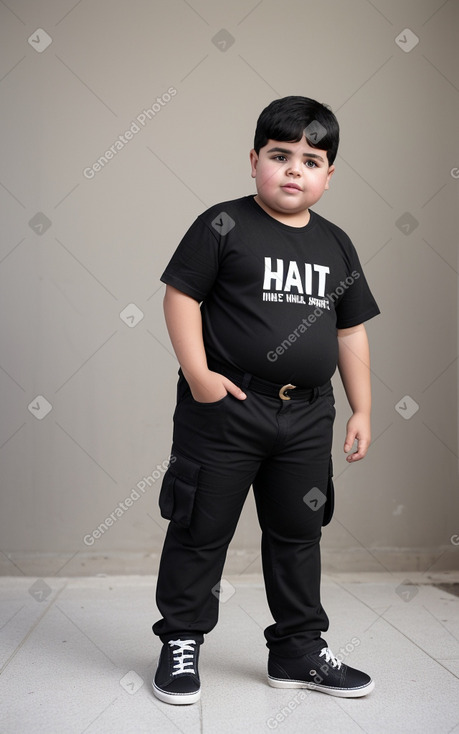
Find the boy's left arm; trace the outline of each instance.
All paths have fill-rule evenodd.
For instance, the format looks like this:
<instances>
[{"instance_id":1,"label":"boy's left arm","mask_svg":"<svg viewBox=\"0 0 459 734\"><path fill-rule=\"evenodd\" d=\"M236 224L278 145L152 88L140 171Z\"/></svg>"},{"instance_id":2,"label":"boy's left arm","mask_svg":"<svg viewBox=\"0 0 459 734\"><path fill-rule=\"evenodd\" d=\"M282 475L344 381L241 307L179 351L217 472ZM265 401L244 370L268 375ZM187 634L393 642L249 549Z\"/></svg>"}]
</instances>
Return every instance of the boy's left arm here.
<instances>
[{"instance_id":1,"label":"boy's left arm","mask_svg":"<svg viewBox=\"0 0 459 734\"><path fill-rule=\"evenodd\" d=\"M370 445L371 437L370 415L371 410L370 360L368 340L364 324L359 325L346 329L338 329L337 333L339 346L338 367L345 391L353 414L348 421L344 449L346 453L350 451L356 439L358 444L357 451L347 456L347 462L354 462L364 458Z\"/></svg>"}]
</instances>

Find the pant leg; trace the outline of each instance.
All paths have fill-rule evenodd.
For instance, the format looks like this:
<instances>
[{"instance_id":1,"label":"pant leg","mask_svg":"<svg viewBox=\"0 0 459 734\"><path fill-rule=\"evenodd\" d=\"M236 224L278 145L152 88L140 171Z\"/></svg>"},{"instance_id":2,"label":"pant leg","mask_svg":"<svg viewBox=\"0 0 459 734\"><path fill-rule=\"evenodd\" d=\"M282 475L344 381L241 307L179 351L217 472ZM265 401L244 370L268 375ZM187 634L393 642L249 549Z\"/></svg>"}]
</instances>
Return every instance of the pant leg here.
<instances>
[{"instance_id":1,"label":"pant leg","mask_svg":"<svg viewBox=\"0 0 459 734\"><path fill-rule=\"evenodd\" d=\"M273 652L286 657L299 655L327 645L321 634L328 629L328 619L320 599L320 582L321 576L320 543L326 496L330 486L332 428L335 413L332 390L329 395L317 398L311 405L299 401L283 403L279 412L279 439L274 452L261 466L254 483L254 489L259 519L262 530L262 560L268 603L275 622L265 630L267 645Z\"/></svg>"},{"instance_id":2,"label":"pant leg","mask_svg":"<svg viewBox=\"0 0 459 734\"><path fill-rule=\"evenodd\" d=\"M172 455L178 457L177 463L171 466L163 480L163 489L167 484L170 493L180 496L162 498L173 518L169 524L162 552L156 594L157 606L163 616L153 626L154 633L160 636L163 642L174 637L179 632L192 633L200 638L214 627L218 619L219 604L218 595L212 591L220 581L228 547L235 530L246 496L266 451L263 445L272 443L273 425L257 411L257 401L252 394L245 401L239 401L230 395L215 403L201 404L194 401L185 380L179 380L177 407L174 414L174 429ZM188 506L189 518L184 517L181 510L184 504Z\"/></svg>"},{"instance_id":3,"label":"pant leg","mask_svg":"<svg viewBox=\"0 0 459 734\"><path fill-rule=\"evenodd\" d=\"M164 641L186 631L202 641L204 634L210 632L218 621L219 603L218 590L229 544L233 536L250 484L217 485L211 481L208 485L201 480L199 484L190 527L184 528L171 521L168 527L161 558L156 595L157 606L163 618L153 625L153 631Z\"/></svg>"}]
</instances>

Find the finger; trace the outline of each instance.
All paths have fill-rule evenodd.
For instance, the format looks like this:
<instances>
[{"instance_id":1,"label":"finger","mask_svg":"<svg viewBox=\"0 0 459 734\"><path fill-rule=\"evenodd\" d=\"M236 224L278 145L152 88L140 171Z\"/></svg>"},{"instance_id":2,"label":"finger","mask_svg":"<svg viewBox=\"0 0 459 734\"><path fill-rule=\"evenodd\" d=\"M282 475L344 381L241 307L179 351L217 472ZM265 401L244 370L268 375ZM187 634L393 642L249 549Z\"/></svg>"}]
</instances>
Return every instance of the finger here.
<instances>
[{"instance_id":1,"label":"finger","mask_svg":"<svg viewBox=\"0 0 459 734\"><path fill-rule=\"evenodd\" d=\"M227 378L223 381L224 386L228 392L238 399L242 400L246 399L247 395L236 385Z\"/></svg>"},{"instance_id":2,"label":"finger","mask_svg":"<svg viewBox=\"0 0 459 734\"><path fill-rule=\"evenodd\" d=\"M348 430L346 436L344 445L343 449L345 453L348 453L352 448L356 439L356 432L354 431Z\"/></svg>"},{"instance_id":3,"label":"finger","mask_svg":"<svg viewBox=\"0 0 459 734\"><path fill-rule=\"evenodd\" d=\"M367 452L369 446L369 442L362 440L358 440L358 444L357 449L354 453L350 454L346 459L349 463L352 463L360 460L364 458Z\"/></svg>"}]
</instances>

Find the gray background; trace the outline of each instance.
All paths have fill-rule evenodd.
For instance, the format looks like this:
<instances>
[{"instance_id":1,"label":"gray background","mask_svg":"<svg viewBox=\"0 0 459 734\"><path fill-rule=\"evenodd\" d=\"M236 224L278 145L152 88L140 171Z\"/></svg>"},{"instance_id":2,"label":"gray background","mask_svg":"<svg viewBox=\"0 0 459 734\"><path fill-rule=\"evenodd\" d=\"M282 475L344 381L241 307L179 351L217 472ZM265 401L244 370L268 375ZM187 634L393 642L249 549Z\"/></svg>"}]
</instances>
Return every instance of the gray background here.
<instances>
[{"instance_id":1,"label":"gray background","mask_svg":"<svg viewBox=\"0 0 459 734\"><path fill-rule=\"evenodd\" d=\"M338 378L334 456L337 503L335 518L323 533L324 568L331 570L417 570L425 573L458 567L459 547L457 405L457 194L459 186L457 36L457 0L324 0L317 2L176 0L119 2L80 0L12 0L0 3L1 211L0 289L2 322L0 365L1 414L0 451L2 491L0 573L64 575L112 572L155 572L166 526L157 508L161 466L169 455L177 366L164 324L160 275L183 233L202 210L215 203L255 192L248 161L257 115L273 98L300 93L330 104L340 120L342 141L331 186L315 209L345 229L355 243L382 314L370 323L374 401L372 450L364 461L348 467L342 449L349 410ZM244 574L259 570L259 530L250 496L231 548L226 571ZM92 179L84 174L148 107L158 111ZM91 546L83 541L150 474L150 485ZM177 93L161 106L156 101L172 86Z\"/></svg>"}]
</instances>

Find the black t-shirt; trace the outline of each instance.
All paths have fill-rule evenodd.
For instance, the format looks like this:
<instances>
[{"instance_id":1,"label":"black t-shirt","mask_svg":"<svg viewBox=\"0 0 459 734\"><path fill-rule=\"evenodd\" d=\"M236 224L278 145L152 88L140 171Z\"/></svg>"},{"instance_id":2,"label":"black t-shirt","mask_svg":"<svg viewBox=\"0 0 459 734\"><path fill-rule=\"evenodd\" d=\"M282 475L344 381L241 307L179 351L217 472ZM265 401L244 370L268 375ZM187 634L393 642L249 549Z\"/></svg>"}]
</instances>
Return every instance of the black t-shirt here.
<instances>
[{"instance_id":1,"label":"black t-shirt","mask_svg":"<svg viewBox=\"0 0 459 734\"><path fill-rule=\"evenodd\" d=\"M285 384L289 382L299 387L310 387L324 384L335 372L338 355L337 330L357 325L379 314L379 309L370 291L353 244L341 229L311 210L308 225L298 228L283 224L266 213L251 195L213 206L198 217L184 236L160 280L201 302L204 344L208 357L275 383Z\"/></svg>"}]
</instances>

